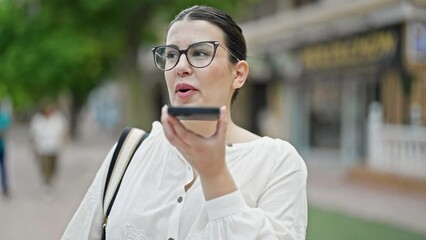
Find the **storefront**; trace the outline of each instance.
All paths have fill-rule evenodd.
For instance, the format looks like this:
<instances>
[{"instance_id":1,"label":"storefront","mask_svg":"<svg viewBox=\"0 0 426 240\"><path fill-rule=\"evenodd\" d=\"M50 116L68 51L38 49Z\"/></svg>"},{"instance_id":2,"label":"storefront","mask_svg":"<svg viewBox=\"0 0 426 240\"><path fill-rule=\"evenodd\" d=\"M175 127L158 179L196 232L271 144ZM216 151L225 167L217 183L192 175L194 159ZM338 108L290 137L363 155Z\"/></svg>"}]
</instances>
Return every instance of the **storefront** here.
<instances>
[{"instance_id":1,"label":"storefront","mask_svg":"<svg viewBox=\"0 0 426 240\"><path fill-rule=\"evenodd\" d=\"M304 148L311 150L325 149L339 152L342 160L349 162L362 161L366 154L368 107L374 101L381 101L382 97L384 80L390 71L400 76L402 71L401 38L401 26L394 26L389 28L366 32L333 40L300 47L292 50L294 55L298 56L303 70L296 82L300 85L301 91L305 102L300 113L307 129L304 142Z\"/></svg>"},{"instance_id":2,"label":"storefront","mask_svg":"<svg viewBox=\"0 0 426 240\"><path fill-rule=\"evenodd\" d=\"M303 10L279 14L244 25L243 29L246 34L249 49L255 49L260 56L265 56L269 59L273 74L269 79L268 85L261 88L266 92L267 100L263 111L273 114L274 132L292 143L305 155L320 152L333 152L346 165L362 164L365 160L367 149L367 122L370 104L375 101L382 103L385 122L395 124L410 124L413 106L417 113L417 122L426 123L426 49L425 44L426 40L426 7L418 2L391 0L381 1L359 1L349 5L343 2L337 2L331 8L325 4Z\"/></svg>"}]
</instances>

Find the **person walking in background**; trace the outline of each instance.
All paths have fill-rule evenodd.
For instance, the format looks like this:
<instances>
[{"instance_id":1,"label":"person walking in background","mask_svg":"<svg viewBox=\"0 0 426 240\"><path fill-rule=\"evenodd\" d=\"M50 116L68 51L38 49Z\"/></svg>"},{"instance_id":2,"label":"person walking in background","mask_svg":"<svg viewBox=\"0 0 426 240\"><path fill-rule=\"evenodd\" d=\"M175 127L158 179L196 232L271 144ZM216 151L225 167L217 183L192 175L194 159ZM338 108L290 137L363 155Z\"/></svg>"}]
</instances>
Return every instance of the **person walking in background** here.
<instances>
[{"instance_id":1,"label":"person walking in background","mask_svg":"<svg viewBox=\"0 0 426 240\"><path fill-rule=\"evenodd\" d=\"M60 154L63 149L68 138L68 126L67 121L63 114L58 110L53 103L47 103L43 104L41 112L36 113L32 118L30 122L30 134L32 146L39 165L45 186L50 187L52 186L52 181L55 176L57 169L57 162Z\"/></svg>"},{"instance_id":2,"label":"person walking in background","mask_svg":"<svg viewBox=\"0 0 426 240\"><path fill-rule=\"evenodd\" d=\"M11 117L8 111L5 110L2 104L2 100L0 98L0 170L1 180L2 194L7 197L9 194L8 183L7 178L6 157L6 132L9 127L10 127L11 121Z\"/></svg>"}]
</instances>

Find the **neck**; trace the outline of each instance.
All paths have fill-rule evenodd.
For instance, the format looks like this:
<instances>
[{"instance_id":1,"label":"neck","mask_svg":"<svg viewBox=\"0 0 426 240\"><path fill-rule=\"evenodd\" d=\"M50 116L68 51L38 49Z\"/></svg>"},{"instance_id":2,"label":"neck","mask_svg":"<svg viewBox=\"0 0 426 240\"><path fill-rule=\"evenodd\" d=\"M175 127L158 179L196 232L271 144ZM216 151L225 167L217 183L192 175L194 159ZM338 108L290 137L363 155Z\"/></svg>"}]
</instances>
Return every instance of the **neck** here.
<instances>
[{"instance_id":1,"label":"neck","mask_svg":"<svg viewBox=\"0 0 426 240\"><path fill-rule=\"evenodd\" d=\"M212 136L216 131L217 121L200 121L184 120L186 121L182 121L183 125L188 129L202 136L207 138Z\"/></svg>"},{"instance_id":2,"label":"neck","mask_svg":"<svg viewBox=\"0 0 426 240\"><path fill-rule=\"evenodd\" d=\"M182 121L182 122L185 127L195 133L207 138L212 136L216 132L218 121L202 121L186 120ZM228 111L227 128L226 138L229 139L230 137L229 135L231 134L232 130L235 126L230 116L230 114Z\"/></svg>"},{"instance_id":3,"label":"neck","mask_svg":"<svg viewBox=\"0 0 426 240\"><path fill-rule=\"evenodd\" d=\"M227 129L226 136L226 144L231 144L248 142L260 138L259 136L252 133L246 130L241 128L233 123L231 119L228 117ZM208 138L215 134L217 126L217 121L184 121L183 123L186 128L204 137Z\"/></svg>"}]
</instances>

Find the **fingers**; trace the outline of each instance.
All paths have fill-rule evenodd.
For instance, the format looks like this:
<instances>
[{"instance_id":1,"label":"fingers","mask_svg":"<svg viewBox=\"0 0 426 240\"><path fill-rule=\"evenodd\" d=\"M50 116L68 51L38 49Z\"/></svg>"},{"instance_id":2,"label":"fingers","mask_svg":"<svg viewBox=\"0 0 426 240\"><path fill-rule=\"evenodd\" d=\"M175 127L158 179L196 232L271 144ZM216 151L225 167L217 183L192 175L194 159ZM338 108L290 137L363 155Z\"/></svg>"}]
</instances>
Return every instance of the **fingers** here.
<instances>
[{"instance_id":1,"label":"fingers","mask_svg":"<svg viewBox=\"0 0 426 240\"><path fill-rule=\"evenodd\" d=\"M226 106L222 106L220 109L220 115L219 120L217 123L217 128L215 136L216 138L225 140L226 136L228 113L227 115L227 110Z\"/></svg>"},{"instance_id":2,"label":"fingers","mask_svg":"<svg viewBox=\"0 0 426 240\"><path fill-rule=\"evenodd\" d=\"M171 143L176 146L188 146L188 144L183 140L187 137L186 135L188 134L185 128L180 122L180 121L173 116L169 115L167 112L168 107L165 105L162 109L162 114L161 119L166 136L170 142Z\"/></svg>"},{"instance_id":3,"label":"fingers","mask_svg":"<svg viewBox=\"0 0 426 240\"><path fill-rule=\"evenodd\" d=\"M200 141L209 139L209 143L211 141L217 142L215 141L225 142L227 127L227 119L228 119L226 106L222 106L220 109L220 115L216 125L216 130L213 135L209 138L201 137L203 136L189 130L175 117L168 114L167 111L168 107L164 106L162 109L162 114L161 119L166 136L171 143L176 146L184 146L188 147L200 142Z\"/></svg>"},{"instance_id":4,"label":"fingers","mask_svg":"<svg viewBox=\"0 0 426 240\"><path fill-rule=\"evenodd\" d=\"M172 117L168 115L167 111L168 107L165 105L164 107L163 105L162 111L161 120L165 134L168 139L173 145L178 141L176 133L172 124Z\"/></svg>"},{"instance_id":5,"label":"fingers","mask_svg":"<svg viewBox=\"0 0 426 240\"><path fill-rule=\"evenodd\" d=\"M225 149L228 113L226 107L220 107L220 115L217 123L213 122L198 122L196 127L201 127L201 130L207 128L208 134L205 136L191 130L191 126L185 127L186 122L182 123L176 117L169 115L167 111L168 107L163 106L161 119L163 126L164 132L169 142L179 150L185 158L200 175L208 176L218 172L223 169L225 162Z\"/></svg>"}]
</instances>

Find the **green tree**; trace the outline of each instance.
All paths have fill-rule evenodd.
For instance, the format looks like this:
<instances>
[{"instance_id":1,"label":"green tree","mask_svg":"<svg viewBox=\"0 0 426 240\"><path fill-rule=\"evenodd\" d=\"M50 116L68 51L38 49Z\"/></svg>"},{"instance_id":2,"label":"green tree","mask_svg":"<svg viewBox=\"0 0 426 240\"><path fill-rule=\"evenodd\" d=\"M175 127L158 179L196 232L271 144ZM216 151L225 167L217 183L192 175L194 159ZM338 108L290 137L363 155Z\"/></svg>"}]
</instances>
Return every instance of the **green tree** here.
<instances>
[{"instance_id":1,"label":"green tree","mask_svg":"<svg viewBox=\"0 0 426 240\"><path fill-rule=\"evenodd\" d=\"M152 94L150 90L150 82L144 80L142 71L138 67L138 51L141 46L152 44L160 36L164 35L167 24L174 15L182 9L195 4L206 4L234 12L241 6L253 0L237 1L238 0L226 1L203 0L197 1L145 0L61 0L0 0L0 88L5 89L13 98L18 109L30 106L45 97L55 97L67 90L70 94L72 102L72 129L74 129L77 117L91 90L109 76L123 80L128 87L129 93L128 112L135 113L129 117L129 124L146 128L153 119L151 105ZM144 114L134 109L140 108L141 103L144 109Z\"/></svg>"}]
</instances>

